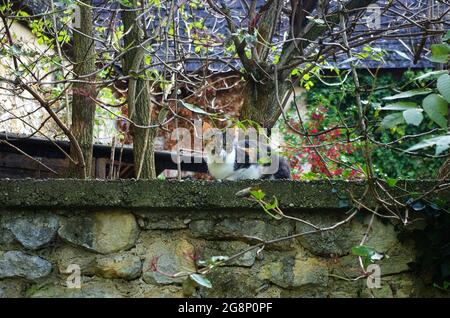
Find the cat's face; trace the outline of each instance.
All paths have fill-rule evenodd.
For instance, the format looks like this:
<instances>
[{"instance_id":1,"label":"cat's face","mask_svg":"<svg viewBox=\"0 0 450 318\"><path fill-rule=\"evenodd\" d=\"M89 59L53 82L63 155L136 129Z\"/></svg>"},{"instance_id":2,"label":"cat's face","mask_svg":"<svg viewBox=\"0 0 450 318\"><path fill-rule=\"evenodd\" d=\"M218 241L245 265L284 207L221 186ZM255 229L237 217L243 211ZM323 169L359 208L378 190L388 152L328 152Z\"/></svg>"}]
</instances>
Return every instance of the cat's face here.
<instances>
[{"instance_id":1,"label":"cat's face","mask_svg":"<svg viewBox=\"0 0 450 318\"><path fill-rule=\"evenodd\" d=\"M236 154L235 145L235 136L229 133L225 133L218 129L213 128L206 126L207 128L203 130L204 146L204 151L208 163L234 163L235 158Z\"/></svg>"}]
</instances>

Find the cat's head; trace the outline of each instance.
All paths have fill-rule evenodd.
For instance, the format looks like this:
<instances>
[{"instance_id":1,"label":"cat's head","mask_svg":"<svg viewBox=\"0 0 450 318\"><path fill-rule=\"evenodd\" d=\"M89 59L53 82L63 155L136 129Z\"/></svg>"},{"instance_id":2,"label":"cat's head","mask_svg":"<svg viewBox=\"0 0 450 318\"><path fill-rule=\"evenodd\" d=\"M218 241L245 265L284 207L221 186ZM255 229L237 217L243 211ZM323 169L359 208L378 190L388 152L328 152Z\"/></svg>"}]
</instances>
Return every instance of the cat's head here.
<instances>
[{"instance_id":1,"label":"cat's head","mask_svg":"<svg viewBox=\"0 0 450 318\"><path fill-rule=\"evenodd\" d=\"M207 123L203 123L203 142L204 152L208 164L215 163L231 163L235 161L236 151L235 147L237 140L237 135L233 129L227 129L224 131L213 127Z\"/></svg>"}]
</instances>

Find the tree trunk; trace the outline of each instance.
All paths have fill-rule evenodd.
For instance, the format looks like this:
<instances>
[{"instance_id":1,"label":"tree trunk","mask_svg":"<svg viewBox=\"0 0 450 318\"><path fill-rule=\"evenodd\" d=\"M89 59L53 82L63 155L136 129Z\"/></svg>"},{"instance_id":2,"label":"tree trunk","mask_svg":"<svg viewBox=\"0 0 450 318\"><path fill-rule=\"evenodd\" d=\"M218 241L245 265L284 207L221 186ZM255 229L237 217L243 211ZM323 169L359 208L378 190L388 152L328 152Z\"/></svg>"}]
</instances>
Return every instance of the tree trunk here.
<instances>
[{"instance_id":1,"label":"tree trunk","mask_svg":"<svg viewBox=\"0 0 450 318\"><path fill-rule=\"evenodd\" d=\"M79 79L84 83L74 83L73 88L72 113L72 122L71 131L80 144L85 163L84 167L79 164L75 164L71 163L69 169L69 176L81 178L85 177L89 178L91 176L92 164L93 140L93 132L96 104L92 98L96 98L96 89L93 84L83 82L93 80L93 77L85 77L84 75L90 74L96 71L95 60L95 45L92 39L93 33L93 22L91 4L91 0L82 0L87 6L80 5L81 22L80 29L74 32L73 40L74 56L74 72ZM76 153L73 145L71 144L70 154L72 158L76 158Z\"/></svg>"},{"instance_id":2,"label":"tree trunk","mask_svg":"<svg viewBox=\"0 0 450 318\"><path fill-rule=\"evenodd\" d=\"M265 128L272 128L281 114L281 104L283 101L285 95L288 91L288 83L284 82L278 82L278 96L276 92L276 86L272 81L268 81L265 83L258 83L254 81L248 80L245 85L243 94L244 98L243 105L241 109L240 116L240 120L250 120L256 122Z\"/></svg>"},{"instance_id":3,"label":"tree trunk","mask_svg":"<svg viewBox=\"0 0 450 318\"><path fill-rule=\"evenodd\" d=\"M135 178L153 179L157 178L156 173L154 157L154 145L155 129L146 128L148 129L139 128L133 125L133 152L134 156ZM135 108L131 116L131 120L137 124L147 126L151 124L151 117L152 107L147 85L149 84L146 81L138 80L136 87L136 93L140 96L136 99Z\"/></svg>"},{"instance_id":4,"label":"tree trunk","mask_svg":"<svg viewBox=\"0 0 450 318\"><path fill-rule=\"evenodd\" d=\"M151 179L156 179L156 174L154 155L154 140L156 133L156 129L142 128L137 127L131 123L133 138L133 146L135 174L136 178ZM149 83L141 78L137 79L129 79L129 84L132 80L136 80L135 96L128 96L128 100L134 99L134 103L128 102L128 112L132 121L137 124L143 126L149 126L152 122L152 113L153 107L149 90ZM137 11L122 5L122 8L127 10L122 12L122 20L125 32L124 41L125 47L133 47L143 42L142 35L137 19ZM135 59L139 49L135 48L130 50L125 54L123 63L125 76L129 74L131 69L135 73L142 67L142 63L135 65ZM133 8L137 8L136 1L133 1ZM132 69L134 65L137 69Z\"/></svg>"}]
</instances>

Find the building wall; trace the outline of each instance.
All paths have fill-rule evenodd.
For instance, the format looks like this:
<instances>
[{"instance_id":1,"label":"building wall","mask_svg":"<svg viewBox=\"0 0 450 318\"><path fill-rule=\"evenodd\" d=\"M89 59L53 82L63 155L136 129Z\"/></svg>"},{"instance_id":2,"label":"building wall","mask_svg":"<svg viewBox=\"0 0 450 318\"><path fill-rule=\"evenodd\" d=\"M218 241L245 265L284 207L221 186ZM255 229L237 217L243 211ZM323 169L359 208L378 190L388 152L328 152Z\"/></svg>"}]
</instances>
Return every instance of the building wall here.
<instances>
[{"instance_id":1,"label":"building wall","mask_svg":"<svg viewBox=\"0 0 450 318\"><path fill-rule=\"evenodd\" d=\"M41 108L39 104L28 92L20 91L13 92L14 86L1 80L0 85L0 132L6 132L20 134L30 134L35 132L41 125L48 116L47 112ZM50 65L41 60L41 55L51 56L56 53L46 45L38 43L38 39L32 33L29 28L19 23L15 22L9 25L11 35L15 46L21 49L19 67L23 70L22 63L28 66L37 78L41 78L51 70ZM0 56L0 76L13 80L15 76L13 73L14 69L13 58L6 56ZM58 129L51 119L41 129L42 133L51 137L60 134ZM26 75L19 78L26 83L36 80L30 75ZM52 76L45 77L44 81L51 81L56 77ZM41 85L40 89L51 88L47 85ZM4 30L4 26L0 20L0 30ZM4 49L10 45L3 44ZM55 110L60 105L56 104Z\"/></svg>"}]
</instances>

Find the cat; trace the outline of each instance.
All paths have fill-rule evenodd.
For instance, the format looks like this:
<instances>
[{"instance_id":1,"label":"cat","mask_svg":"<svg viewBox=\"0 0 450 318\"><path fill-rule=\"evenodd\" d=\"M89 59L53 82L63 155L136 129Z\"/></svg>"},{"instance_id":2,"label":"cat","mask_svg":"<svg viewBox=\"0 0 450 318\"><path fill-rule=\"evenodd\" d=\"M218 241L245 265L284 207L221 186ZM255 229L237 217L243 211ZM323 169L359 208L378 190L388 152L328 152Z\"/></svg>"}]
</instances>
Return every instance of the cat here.
<instances>
[{"instance_id":1,"label":"cat","mask_svg":"<svg viewBox=\"0 0 450 318\"><path fill-rule=\"evenodd\" d=\"M249 138L239 139L239 134L236 129L228 129L227 132L221 132L217 130L211 133L211 126L205 123L203 128L204 136L209 137L204 149L206 156L206 161L208 168L209 174L216 179L223 180L230 180L235 181L249 179L291 179L289 163L286 159L278 155L274 154L269 146L265 145L256 146L256 142L250 142Z\"/></svg>"}]
</instances>

